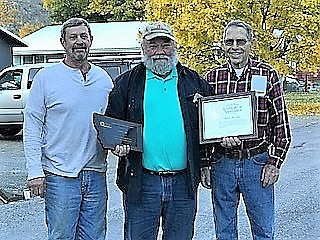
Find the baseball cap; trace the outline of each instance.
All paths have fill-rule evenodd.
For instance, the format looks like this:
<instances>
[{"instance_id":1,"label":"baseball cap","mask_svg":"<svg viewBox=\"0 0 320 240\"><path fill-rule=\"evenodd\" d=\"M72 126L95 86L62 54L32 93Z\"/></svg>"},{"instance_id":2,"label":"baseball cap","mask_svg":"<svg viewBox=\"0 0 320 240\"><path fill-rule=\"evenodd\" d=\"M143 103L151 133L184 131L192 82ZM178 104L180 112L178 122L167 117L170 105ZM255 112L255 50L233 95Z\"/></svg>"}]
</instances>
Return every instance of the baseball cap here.
<instances>
[{"instance_id":1,"label":"baseball cap","mask_svg":"<svg viewBox=\"0 0 320 240\"><path fill-rule=\"evenodd\" d=\"M165 37L169 38L174 41L176 41L172 30L169 25L166 24L162 22L150 22L148 23L140 29L140 34L142 39L150 40L157 37Z\"/></svg>"}]
</instances>

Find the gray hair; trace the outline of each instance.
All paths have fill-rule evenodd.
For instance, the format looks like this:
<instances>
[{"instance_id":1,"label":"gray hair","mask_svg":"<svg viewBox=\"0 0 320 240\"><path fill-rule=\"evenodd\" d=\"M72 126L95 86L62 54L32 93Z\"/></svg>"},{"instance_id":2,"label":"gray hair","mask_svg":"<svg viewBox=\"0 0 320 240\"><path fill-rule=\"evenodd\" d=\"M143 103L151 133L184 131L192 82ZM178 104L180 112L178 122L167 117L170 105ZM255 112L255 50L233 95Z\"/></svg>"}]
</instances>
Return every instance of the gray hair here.
<instances>
[{"instance_id":1,"label":"gray hair","mask_svg":"<svg viewBox=\"0 0 320 240\"><path fill-rule=\"evenodd\" d=\"M88 29L89 35L92 36L91 34L91 30L89 24L85 19L81 18L71 18L67 20L62 24L61 33L61 38L64 39L66 34L66 29L70 27L80 26L82 25L87 27Z\"/></svg>"},{"instance_id":2,"label":"gray hair","mask_svg":"<svg viewBox=\"0 0 320 240\"><path fill-rule=\"evenodd\" d=\"M226 32L230 27L234 26L238 27L242 27L246 32L249 40L252 41L254 36L252 28L249 24L243 21L239 20L233 20L229 22L225 28L224 31L223 35L223 39L225 39Z\"/></svg>"}]
</instances>

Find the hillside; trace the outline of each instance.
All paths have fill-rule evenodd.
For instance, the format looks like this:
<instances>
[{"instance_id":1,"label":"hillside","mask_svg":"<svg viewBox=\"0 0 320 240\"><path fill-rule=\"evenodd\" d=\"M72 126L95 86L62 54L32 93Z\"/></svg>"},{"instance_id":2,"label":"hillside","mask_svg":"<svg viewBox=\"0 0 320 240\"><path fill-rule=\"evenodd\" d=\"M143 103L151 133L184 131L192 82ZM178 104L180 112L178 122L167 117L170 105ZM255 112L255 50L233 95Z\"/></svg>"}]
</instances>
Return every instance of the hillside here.
<instances>
[{"instance_id":1,"label":"hillside","mask_svg":"<svg viewBox=\"0 0 320 240\"><path fill-rule=\"evenodd\" d=\"M49 19L49 15L47 11L43 8L41 0L10 0L10 1L15 3L17 7L19 13L17 15L18 22L18 26L14 26L15 29L18 29L26 23L28 23L32 25L40 24L47 25L51 24L51 20Z\"/></svg>"}]
</instances>

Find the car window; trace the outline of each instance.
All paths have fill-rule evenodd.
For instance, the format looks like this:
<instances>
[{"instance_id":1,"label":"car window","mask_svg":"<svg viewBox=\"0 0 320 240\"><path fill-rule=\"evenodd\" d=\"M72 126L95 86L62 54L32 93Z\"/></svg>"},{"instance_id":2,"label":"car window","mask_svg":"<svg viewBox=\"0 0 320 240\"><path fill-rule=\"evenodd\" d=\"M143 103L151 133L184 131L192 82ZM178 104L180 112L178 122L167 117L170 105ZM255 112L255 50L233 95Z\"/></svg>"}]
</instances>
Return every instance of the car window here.
<instances>
[{"instance_id":1,"label":"car window","mask_svg":"<svg viewBox=\"0 0 320 240\"><path fill-rule=\"evenodd\" d=\"M121 73L121 69L120 66L115 66L105 65L100 66L105 70L106 70L109 75L113 80Z\"/></svg>"},{"instance_id":2,"label":"car window","mask_svg":"<svg viewBox=\"0 0 320 240\"><path fill-rule=\"evenodd\" d=\"M33 81L34 77L36 74L41 68L31 68L29 71L29 73L27 85L27 89L30 89Z\"/></svg>"},{"instance_id":3,"label":"car window","mask_svg":"<svg viewBox=\"0 0 320 240\"><path fill-rule=\"evenodd\" d=\"M21 85L23 69L17 69L15 70L11 70L6 72L1 76L0 77L0 90L17 90L21 89Z\"/></svg>"}]
</instances>

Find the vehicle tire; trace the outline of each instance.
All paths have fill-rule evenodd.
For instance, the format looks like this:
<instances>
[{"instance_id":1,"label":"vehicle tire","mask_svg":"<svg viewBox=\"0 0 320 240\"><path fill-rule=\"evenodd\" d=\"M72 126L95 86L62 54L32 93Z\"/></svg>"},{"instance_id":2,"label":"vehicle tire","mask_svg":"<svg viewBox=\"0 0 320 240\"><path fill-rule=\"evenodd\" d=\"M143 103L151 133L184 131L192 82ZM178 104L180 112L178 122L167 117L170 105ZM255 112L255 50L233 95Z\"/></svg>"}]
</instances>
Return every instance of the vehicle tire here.
<instances>
[{"instance_id":1,"label":"vehicle tire","mask_svg":"<svg viewBox=\"0 0 320 240\"><path fill-rule=\"evenodd\" d=\"M19 133L19 132L23 129L19 127L17 128L5 128L1 129L0 127L0 134L4 136L13 136Z\"/></svg>"}]
</instances>

